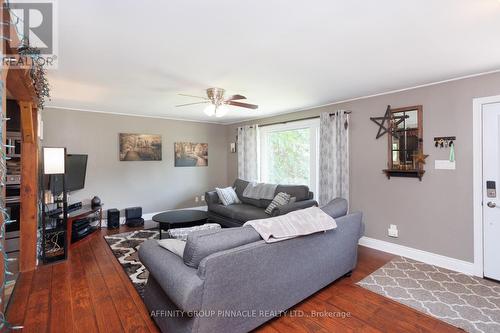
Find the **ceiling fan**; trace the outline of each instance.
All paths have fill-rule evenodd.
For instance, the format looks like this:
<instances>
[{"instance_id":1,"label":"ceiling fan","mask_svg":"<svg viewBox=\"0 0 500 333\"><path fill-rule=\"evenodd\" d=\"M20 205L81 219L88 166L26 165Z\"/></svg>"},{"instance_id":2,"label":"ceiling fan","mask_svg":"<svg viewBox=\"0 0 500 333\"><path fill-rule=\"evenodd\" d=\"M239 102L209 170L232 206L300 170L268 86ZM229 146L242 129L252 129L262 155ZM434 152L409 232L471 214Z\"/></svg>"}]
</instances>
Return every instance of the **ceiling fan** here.
<instances>
[{"instance_id":1,"label":"ceiling fan","mask_svg":"<svg viewBox=\"0 0 500 333\"><path fill-rule=\"evenodd\" d=\"M238 100L246 99L246 97L238 94L230 96L226 98L224 96L225 90L221 88L216 88L215 87L206 89L207 97L196 96L187 94L178 94L181 96L197 98L202 99L203 101L177 105L175 106L178 107L199 104L210 104L204 109L204 113L209 116L213 116L220 117L224 116L228 110L227 105L229 105L246 108L253 109L257 109L258 105L240 102Z\"/></svg>"}]
</instances>

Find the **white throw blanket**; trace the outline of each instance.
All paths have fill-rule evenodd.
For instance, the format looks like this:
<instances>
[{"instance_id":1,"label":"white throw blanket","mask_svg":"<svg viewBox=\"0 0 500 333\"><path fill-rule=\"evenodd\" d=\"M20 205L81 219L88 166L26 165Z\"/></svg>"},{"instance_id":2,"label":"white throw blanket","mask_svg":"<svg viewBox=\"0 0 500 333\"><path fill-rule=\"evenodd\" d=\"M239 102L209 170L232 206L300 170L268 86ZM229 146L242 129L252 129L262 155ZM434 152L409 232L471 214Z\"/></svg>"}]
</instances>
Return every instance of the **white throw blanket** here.
<instances>
[{"instance_id":1,"label":"white throw blanket","mask_svg":"<svg viewBox=\"0 0 500 333\"><path fill-rule=\"evenodd\" d=\"M334 219L317 207L311 207L305 209L294 211L287 214L266 219L252 220L245 223L244 225L252 226L261 236L267 243L271 243L314 233L335 229L337 225Z\"/></svg>"},{"instance_id":2,"label":"white throw blanket","mask_svg":"<svg viewBox=\"0 0 500 333\"><path fill-rule=\"evenodd\" d=\"M272 184L260 183L250 182L247 186L243 192L243 197L255 199L264 199L273 200L274 196L277 186L276 184Z\"/></svg>"}]
</instances>

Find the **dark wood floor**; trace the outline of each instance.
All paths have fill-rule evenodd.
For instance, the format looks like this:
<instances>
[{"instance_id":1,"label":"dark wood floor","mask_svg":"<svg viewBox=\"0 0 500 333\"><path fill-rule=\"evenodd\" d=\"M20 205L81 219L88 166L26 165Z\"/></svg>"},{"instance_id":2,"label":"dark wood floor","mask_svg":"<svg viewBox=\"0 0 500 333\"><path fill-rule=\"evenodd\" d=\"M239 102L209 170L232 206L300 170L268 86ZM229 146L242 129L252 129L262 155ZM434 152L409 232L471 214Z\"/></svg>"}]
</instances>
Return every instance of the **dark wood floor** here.
<instances>
[{"instance_id":1,"label":"dark wood floor","mask_svg":"<svg viewBox=\"0 0 500 333\"><path fill-rule=\"evenodd\" d=\"M104 240L102 236L106 234L129 231L131 228L121 227L120 230L110 231L105 229L82 241L71 249L70 258L66 262L49 266L42 266L35 271L21 274L8 308L7 316L10 323L24 325L24 332L159 332L141 299ZM341 279L294 307L296 316L286 316L274 319L256 330L260 333L295 332L461 332L460 330L405 306L356 286L356 282L391 260L392 255L360 246L358 265L351 277ZM318 317L306 317L312 310L321 313L350 313L350 316L344 318L332 316Z\"/></svg>"}]
</instances>

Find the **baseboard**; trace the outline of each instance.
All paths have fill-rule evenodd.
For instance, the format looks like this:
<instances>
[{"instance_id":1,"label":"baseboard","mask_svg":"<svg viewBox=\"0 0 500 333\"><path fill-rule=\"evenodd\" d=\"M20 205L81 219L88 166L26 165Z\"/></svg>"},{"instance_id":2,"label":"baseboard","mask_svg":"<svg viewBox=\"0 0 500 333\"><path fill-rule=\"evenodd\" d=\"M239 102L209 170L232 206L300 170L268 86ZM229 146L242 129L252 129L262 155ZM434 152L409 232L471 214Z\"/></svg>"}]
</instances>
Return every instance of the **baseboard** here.
<instances>
[{"instance_id":1,"label":"baseboard","mask_svg":"<svg viewBox=\"0 0 500 333\"><path fill-rule=\"evenodd\" d=\"M191 207L178 209L174 209L166 210L160 212L156 212L144 214L143 213L142 218L146 221L150 221L154 215L158 214L162 212L177 210L189 210L187 209L194 210L198 210L207 211L208 207L206 206L197 206L195 207ZM103 227L107 227L107 220L105 216L103 216L103 221L102 225ZM125 217L121 216L120 219L120 224L123 225L125 224Z\"/></svg>"},{"instance_id":2,"label":"baseboard","mask_svg":"<svg viewBox=\"0 0 500 333\"><path fill-rule=\"evenodd\" d=\"M473 263L464 261L417 249L384 241L367 237L362 237L359 242L360 245L397 255L402 256L436 266L470 275L474 275L482 277L479 273L475 264Z\"/></svg>"}]
</instances>

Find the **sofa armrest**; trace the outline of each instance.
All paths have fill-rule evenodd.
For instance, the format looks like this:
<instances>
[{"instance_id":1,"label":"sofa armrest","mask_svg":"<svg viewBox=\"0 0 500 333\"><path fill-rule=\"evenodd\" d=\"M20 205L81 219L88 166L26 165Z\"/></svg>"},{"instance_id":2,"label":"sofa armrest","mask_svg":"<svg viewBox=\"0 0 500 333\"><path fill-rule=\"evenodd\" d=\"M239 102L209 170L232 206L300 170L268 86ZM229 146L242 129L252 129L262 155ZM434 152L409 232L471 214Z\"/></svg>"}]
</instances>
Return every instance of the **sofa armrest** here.
<instances>
[{"instance_id":1,"label":"sofa armrest","mask_svg":"<svg viewBox=\"0 0 500 333\"><path fill-rule=\"evenodd\" d=\"M139 259L158 283L171 300L180 309L189 312L200 310L201 305L204 282L199 276L197 270L184 264L183 259L178 256L159 246L157 240L147 240L139 247Z\"/></svg>"},{"instance_id":2,"label":"sofa armrest","mask_svg":"<svg viewBox=\"0 0 500 333\"><path fill-rule=\"evenodd\" d=\"M207 191L205 194L205 200L207 204L208 207L212 206L211 205L219 203L220 201L219 197L216 191Z\"/></svg>"},{"instance_id":3,"label":"sofa armrest","mask_svg":"<svg viewBox=\"0 0 500 333\"><path fill-rule=\"evenodd\" d=\"M296 210L307 208L314 206L318 206L318 203L314 200L303 200L301 201L297 201L286 205L278 206L273 209L271 213L271 216L276 216L283 215Z\"/></svg>"}]
</instances>

